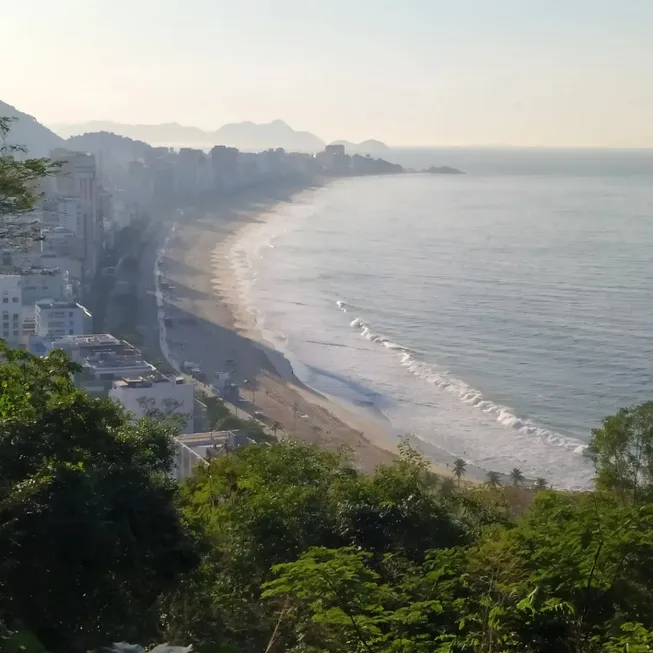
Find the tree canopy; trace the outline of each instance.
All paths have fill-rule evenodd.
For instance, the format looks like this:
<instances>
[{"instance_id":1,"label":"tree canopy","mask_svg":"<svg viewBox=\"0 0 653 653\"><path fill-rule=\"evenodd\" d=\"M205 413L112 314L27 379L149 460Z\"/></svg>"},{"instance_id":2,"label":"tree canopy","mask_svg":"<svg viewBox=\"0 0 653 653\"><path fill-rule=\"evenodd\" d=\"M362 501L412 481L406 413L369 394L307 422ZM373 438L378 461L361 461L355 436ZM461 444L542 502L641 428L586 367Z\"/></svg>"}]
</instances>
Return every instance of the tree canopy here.
<instances>
[{"instance_id":1,"label":"tree canopy","mask_svg":"<svg viewBox=\"0 0 653 653\"><path fill-rule=\"evenodd\" d=\"M358 472L348 452L331 452L291 441L250 445L198 467L195 475L179 486L170 479L174 423L160 417L132 422L113 401L91 398L73 385L74 365L59 351L41 359L1 346L0 377L0 644L28 653L83 651L126 639L150 648L156 641L194 647L202 653L468 653L643 653L653 648L653 515L646 454L653 418L648 406L625 409L594 431L592 443L597 471L597 490L574 493L549 489L544 478L528 489L518 468L510 476L513 484L501 487L498 475L488 473L488 484L461 484L434 476L423 457L405 445L396 461L367 476Z\"/></svg>"},{"instance_id":2,"label":"tree canopy","mask_svg":"<svg viewBox=\"0 0 653 653\"><path fill-rule=\"evenodd\" d=\"M180 574L191 570L197 562L194 544L175 505L176 487L168 475L172 462L172 435L165 424L144 420L134 424L115 402L93 398L75 387L71 379L76 367L59 351L41 359L7 347L0 342L0 388L0 621L17 623L33 631L51 650L81 650L116 639L148 636L159 620L152 608L163 591L172 588Z\"/></svg>"}]
</instances>

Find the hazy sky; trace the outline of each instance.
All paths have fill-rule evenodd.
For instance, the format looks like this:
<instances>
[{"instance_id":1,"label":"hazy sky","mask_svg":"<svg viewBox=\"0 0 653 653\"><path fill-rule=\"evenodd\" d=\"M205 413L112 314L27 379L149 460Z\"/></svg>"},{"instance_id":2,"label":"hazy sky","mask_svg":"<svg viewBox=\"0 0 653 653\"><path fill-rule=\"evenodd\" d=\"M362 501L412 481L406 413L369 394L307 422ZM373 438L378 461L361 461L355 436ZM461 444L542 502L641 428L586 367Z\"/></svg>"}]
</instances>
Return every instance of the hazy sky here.
<instances>
[{"instance_id":1,"label":"hazy sky","mask_svg":"<svg viewBox=\"0 0 653 653\"><path fill-rule=\"evenodd\" d=\"M48 124L104 119L135 123L177 122L213 129L229 121L283 119L297 129L310 130L326 140L378 138L394 145L448 145L497 144L563 146L653 147L653 0L20 0L4 6L0 23L0 98Z\"/></svg>"}]
</instances>

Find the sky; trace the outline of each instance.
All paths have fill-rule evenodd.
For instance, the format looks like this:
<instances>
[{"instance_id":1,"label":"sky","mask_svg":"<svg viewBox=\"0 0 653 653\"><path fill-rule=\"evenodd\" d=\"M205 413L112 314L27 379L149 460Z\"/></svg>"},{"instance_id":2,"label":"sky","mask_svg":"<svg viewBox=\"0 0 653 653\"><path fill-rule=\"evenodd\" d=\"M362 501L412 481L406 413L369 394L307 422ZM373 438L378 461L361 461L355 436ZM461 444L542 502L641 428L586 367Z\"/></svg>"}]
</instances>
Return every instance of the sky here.
<instances>
[{"instance_id":1,"label":"sky","mask_svg":"<svg viewBox=\"0 0 653 653\"><path fill-rule=\"evenodd\" d=\"M296 129L309 130L325 140L375 138L396 146L496 145L562 147L653 147L653 0L21 0L4 6L0 22L0 99L50 125L98 120L151 124L171 121L213 130L228 122L284 120Z\"/></svg>"}]
</instances>

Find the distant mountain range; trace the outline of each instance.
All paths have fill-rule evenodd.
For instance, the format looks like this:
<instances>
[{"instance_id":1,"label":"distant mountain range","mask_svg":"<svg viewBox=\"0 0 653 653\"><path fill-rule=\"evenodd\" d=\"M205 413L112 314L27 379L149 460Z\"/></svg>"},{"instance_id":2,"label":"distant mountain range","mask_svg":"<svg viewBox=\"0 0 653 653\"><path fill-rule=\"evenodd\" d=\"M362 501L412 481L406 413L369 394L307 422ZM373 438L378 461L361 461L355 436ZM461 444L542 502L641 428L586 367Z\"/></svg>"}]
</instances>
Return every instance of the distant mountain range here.
<instances>
[{"instance_id":1,"label":"distant mountain range","mask_svg":"<svg viewBox=\"0 0 653 653\"><path fill-rule=\"evenodd\" d=\"M199 128L172 123L154 125L117 123L109 121L93 121L79 124L53 125L53 129L61 136L65 138L91 132L110 132L158 146L210 148L215 145L224 145L236 147L243 151L260 151L272 148L282 147L288 151L309 152L317 152L324 149L326 143L317 136L307 131L297 131L281 120L276 120L270 123L258 124L251 122L229 123L214 131L206 131ZM373 153L388 150L388 146L376 140L368 140L358 144L346 141L336 141L335 143L344 145L350 153Z\"/></svg>"},{"instance_id":2,"label":"distant mountain range","mask_svg":"<svg viewBox=\"0 0 653 653\"><path fill-rule=\"evenodd\" d=\"M52 126L58 134L66 138L84 133L101 131L110 132L158 146L210 148L215 145L224 145L236 147L243 151L260 151L272 148L282 147L288 151L315 152L323 150L325 146L324 141L309 132L295 130L280 119L266 124L258 124L247 122L227 124L215 131L207 131L194 127L180 125L176 123L153 125L134 125L105 121L94 121L80 124Z\"/></svg>"},{"instance_id":3,"label":"distant mountain range","mask_svg":"<svg viewBox=\"0 0 653 653\"><path fill-rule=\"evenodd\" d=\"M37 157L48 156L52 149L65 146L65 141L52 131L41 124L33 117L20 111L11 105L0 101L0 117L11 117L16 119L12 123L8 139L8 144L24 146L27 150L29 156Z\"/></svg>"},{"instance_id":4,"label":"distant mountain range","mask_svg":"<svg viewBox=\"0 0 653 653\"><path fill-rule=\"evenodd\" d=\"M108 132L154 146L211 148L215 145L224 145L236 147L240 150L257 152L272 148L281 147L288 151L305 152L321 152L327 144L311 132L295 130L282 120L261 124L246 122L227 124L214 131L206 131L199 128L172 123L153 125L120 123L109 121L92 121L78 124L54 125L50 129L41 124L33 117L18 110L10 105L0 101L0 116L9 116L18 118L11 127L10 143L24 145L31 156L47 156L52 149L59 147L82 147L83 141L79 136L92 133ZM344 145L350 154L374 154L389 150L388 146L376 140L367 140L360 143L345 141L335 141L335 143Z\"/></svg>"}]
</instances>

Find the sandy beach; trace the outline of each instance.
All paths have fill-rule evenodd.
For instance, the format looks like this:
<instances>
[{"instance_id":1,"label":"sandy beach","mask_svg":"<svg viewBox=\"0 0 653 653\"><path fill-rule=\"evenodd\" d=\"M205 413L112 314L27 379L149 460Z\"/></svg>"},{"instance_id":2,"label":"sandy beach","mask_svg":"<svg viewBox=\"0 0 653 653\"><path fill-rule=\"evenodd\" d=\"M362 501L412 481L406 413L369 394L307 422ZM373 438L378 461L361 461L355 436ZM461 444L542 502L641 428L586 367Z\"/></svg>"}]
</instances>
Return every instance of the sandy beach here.
<instances>
[{"instance_id":1,"label":"sandy beach","mask_svg":"<svg viewBox=\"0 0 653 653\"><path fill-rule=\"evenodd\" d=\"M268 424L278 423L282 435L334 450L349 449L357 466L369 472L380 464L389 463L397 452L397 442L390 432L388 425L362 414L355 413L305 386L294 375L287 359L262 338L256 327L254 316L243 302L238 281L228 255L236 240L245 237L272 213L283 210L284 203L292 201L293 194L270 198L241 200L222 207L186 212L179 220L162 260L162 268L166 281L173 286L167 296L166 312L177 319L167 335L170 351L176 359L197 362L208 377L227 368L235 368L235 380L241 387L244 408L247 412L260 411ZM448 474L444 467L437 471Z\"/></svg>"}]
</instances>

